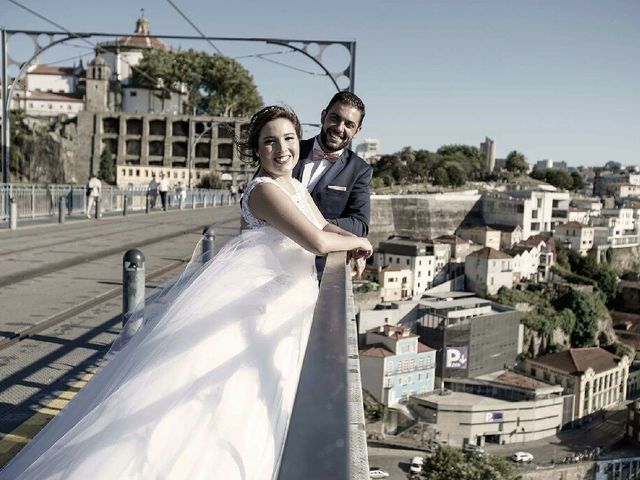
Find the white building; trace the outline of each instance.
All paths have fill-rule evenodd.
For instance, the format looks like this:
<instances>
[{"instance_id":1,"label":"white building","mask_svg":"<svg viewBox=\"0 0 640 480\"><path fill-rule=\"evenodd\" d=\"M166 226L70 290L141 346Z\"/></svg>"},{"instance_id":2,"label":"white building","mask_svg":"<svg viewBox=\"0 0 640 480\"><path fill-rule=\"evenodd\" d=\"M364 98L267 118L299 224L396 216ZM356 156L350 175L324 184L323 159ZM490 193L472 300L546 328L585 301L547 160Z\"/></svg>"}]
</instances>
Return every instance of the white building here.
<instances>
[{"instance_id":1,"label":"white building","mask_svg":"<svg viewBox=\"0 0 640 480\"><path fill-rule=\"evenodd\" d=\"M556 225L567 221L570 198L570 193L558 191L553 187L548 188L533 190L517 190L506 192L488 192L483 194L482 203L484 223L488 225L499 225L520 226L522 230L522 238L526 239L536 234L553 231Z\"/></svg>"},{"instance_id":2,"label":"white building","mask_svg":"<svg viewBox=\"0 0 640 480\"><path fill-rule=\"evenodd\" d=\"M480 150L484 157L485 161L485 168L486 172L490 173L494 171L496 167L496 145L494 141L488 137L485 137L485 141L480 143Z\"/></svg>"},{"instance_id":3,"label":"white building","mask_svg":"<svg viewBox=\"0 0 640 480\"><path fill-rule=\"evenodd\" d=\"M382 154L381 150L380 141L377 139L369 138L365 138L364 142L357 145L355 151L357 155L358 155L370 163L374 163L379 159Z\"/></svg>"},{"instance_id":4,"label":"white building","mask_svg":"<svg viewBox=\"0 0 640 480\"><path fill-rule=\"evenodd\" d=\"M539 278L540 261L542 250L545 245L544 241L537 245L523 242L503 251L512 258L513 284L523 281L530 281L537 282Z\"/></svg>"},{"instance_id":5,"label":"white building","mask_svg":"<svg viewBox=\"0 0 640 480\"><path fill-rule=\"evenodd\" d=\"M471 227L459 228L456 233L460 238L471 241L476 244L480 245L484 247L489 247L498 250L501 248L501 239L502 235L501 231L486 225Z\"/></svg>"},{"instance_id":6,"label":"white building","mask_svg":"<svg viewBox=\"0 0 640 480\"><path fill-rule=\"evenodd\" d=\"M413 272L408 268L403 268L399 266L391 264L381 268L378 273L379 293L381 301L395 301L404 299L412 296L413 288Z\"/></svg>"},{"instance_id":7,"label":"white building","mask_svg":"<svg viewBox=\"0 0 640 480\"><path fill-rule=\"evenodd\" d=\"M468 289L481 296L488 294L496 294L501 287L513 288L513 278L512 257L507 254L489 247L485 247L478 251L468 255L465 262L465 278Z\"/></svg>"},{"instance_id":8,"label":"white building","mask_svg":"<svg viewBox=\"0 0 640 480\"><path fill-rule=\"evenodd\" d=\"M626 248L640 246L640 209L624 208L618 209L603 209L600 217L591 219L591 224L594 228L594 244L598 246L608 245L612 248Z\"/></svg>"},{"instance_id":9,"label":"white building","mask_svg":"<svg viewBox=\"0 0 640 480\"><path fill-rule=\"evenodd\" d=\"M450 246L445 244L436 244L413 239L396 238L379 242L378 250L375 256L375 264L379 267L393 265L397 267L410 269L413 276L410 296L420 295L427 289L431 288L439 275L446 277L446 267L449 261L449 256Z\"/></svg>"},{"instance_id":10,"label":"white building","mask_svg":"<svg viewBox=\"0 0 640 480\"><path fill-rule=\"evenodd\" d=\"M582 256L586 255L588 251L592 249L594 245L594 228L585 224L576 222L569 222L557 226L553 236L557 241L566 246L570 249L579 252Z\"/></svg>"}]
</instances>

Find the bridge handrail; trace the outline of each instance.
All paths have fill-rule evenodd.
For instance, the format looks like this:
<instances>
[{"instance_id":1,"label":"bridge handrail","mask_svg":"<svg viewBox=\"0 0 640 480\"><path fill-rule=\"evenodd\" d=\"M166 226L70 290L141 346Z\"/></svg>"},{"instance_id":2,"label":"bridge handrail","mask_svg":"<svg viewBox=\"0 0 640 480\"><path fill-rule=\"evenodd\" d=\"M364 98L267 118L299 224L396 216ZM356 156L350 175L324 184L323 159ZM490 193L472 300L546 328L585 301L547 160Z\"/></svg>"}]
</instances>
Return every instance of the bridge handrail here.
<instances>
[{"instance_id":1,"label":"bridge handrail","mask_svg":"<svg viewBox=\"0 0 640 480\"><path fill-rule=\"evenodd\" d=\"M369 478L363 403L357 343L357 331L350 273L345 263L345 252L329 254L323 276L300 380L279 473L278 480L295 480L346 479L365 480Z\"/></svg>"},{"instance_id":2,"label":"bridge handrail","mask_svg":"<svg viewBox=\"0 0 640 480\"><path fill-rule=\"evenodd\" d=\"M18 218L28 218L33 219L57 215L58 199L61 195L65 197L65 205L70 213L86 214L87 203L86 186L82 185L58 184L12 184L0 183L0 221L9 221L7 204L10 198L14 199L17 205ZM103 212L122 212L124 205L124 196L127 195L128 211L140 211L146 209L147 186L135 186L124 188L107 185L102 187L101 194L101 208ZM188 208L231 204L238 200L227 190L193 189L185 189L184 205ZM169 205L178 206L179 199L175 198L176 188L169 191ZM161 203L158 197L157 204Z\"/></svg>"}]
</instances>

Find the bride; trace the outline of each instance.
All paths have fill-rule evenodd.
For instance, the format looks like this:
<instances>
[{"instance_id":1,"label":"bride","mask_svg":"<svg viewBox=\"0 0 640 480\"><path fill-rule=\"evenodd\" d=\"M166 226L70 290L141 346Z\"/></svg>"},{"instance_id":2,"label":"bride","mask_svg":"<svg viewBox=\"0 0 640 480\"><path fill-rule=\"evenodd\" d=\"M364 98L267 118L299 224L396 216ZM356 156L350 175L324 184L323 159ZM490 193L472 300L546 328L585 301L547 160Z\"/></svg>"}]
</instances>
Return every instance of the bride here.
<instances>
[{"instance_id":1,"label":"bride","mask_svg":"<svg viewBox=\"0 0 640 480\"><path fill-rule=\"evenodd\" d=\"M257 176L246 186L241 209L244 232L227 243L212 261L181 279L171 291L170 299L148 317L139 332L129 339L79 394L0 473L0 479L92 479L276 479L318 292L314 258L332 251L350 250L353 257L371 256L371 244L325 221L303 186L290 175L299 155L300 124L295 114L282 106L266 107L252 117L246 146L260 166Z\"/></svg>"}]
</instances>

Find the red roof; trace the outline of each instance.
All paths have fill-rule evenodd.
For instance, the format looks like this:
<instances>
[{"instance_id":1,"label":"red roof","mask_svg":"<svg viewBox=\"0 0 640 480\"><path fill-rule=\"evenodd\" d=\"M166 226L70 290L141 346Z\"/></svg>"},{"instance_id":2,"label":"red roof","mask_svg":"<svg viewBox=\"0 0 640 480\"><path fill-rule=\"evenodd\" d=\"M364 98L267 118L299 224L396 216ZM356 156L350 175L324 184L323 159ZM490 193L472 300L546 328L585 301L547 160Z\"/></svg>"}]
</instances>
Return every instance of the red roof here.
<instances>
[{"instance_id":1,"label":"red roof","mask_svg":"<svg viewBox=\"0 0 640 480\"><path fill-rule=\"evenodd\" d=\"M381 343L376 343L362 348L359 352L361 356L376 357L380 358L393 356L396 355L385 346Z\"/></svg>"},{"instance_id":2,"label":"red roof","mask_svg":"<svg viewBox=\"0 0 640 480\"><path fill-rule=\"evenodd\" d=\"M28 70L28 74L54 75L69 76L74 75L75 68L69 67L64 67L45 65L37 65Z\"/></svg>"},{"instance_id":3,"label":"red roof","mask_svg":"<svg viewBox=\"0 0 640 480\"><path fill-rule=\"evenodd\" d=\"M536 363L554 368L568 374L580 374L585 372L588 368L592 368L597 374L617 367L620 358L617 356L599 347L587 347L585 348L573 348L566 351L547 354L536 358L530 361Z\"/></svg>"},{"instance_id":4,"label":"red roof","mask_svg":"<svg viewBox=\"0 0 640 480\"><path fill-rule=\"evenodd\" d=\"M475 252L470 254L469 257L477 257L487 259L511 259L512 257L505 253L490 247L485 247Z\"/></svg>"}]
</instances>

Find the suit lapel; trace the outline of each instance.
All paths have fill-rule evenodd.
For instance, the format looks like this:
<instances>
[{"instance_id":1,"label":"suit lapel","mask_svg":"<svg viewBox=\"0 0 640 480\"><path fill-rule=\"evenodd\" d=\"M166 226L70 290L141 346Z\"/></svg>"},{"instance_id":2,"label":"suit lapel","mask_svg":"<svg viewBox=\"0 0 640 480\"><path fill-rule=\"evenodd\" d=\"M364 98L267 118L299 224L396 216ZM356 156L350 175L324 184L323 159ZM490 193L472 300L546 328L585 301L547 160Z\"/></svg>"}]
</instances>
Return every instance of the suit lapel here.
<instances>
[{"instance_id":1,"label":"suit lapel","mask_svg":"<svg viewBox=\"0 0 640 480\"><path fill-rule=\"evenodd\" d=\"M302 180L303 168L306 160L309 156L313 147L315 137L300 142L299 160L293 170L292 174L293 178L295 178L300 181Z\"/></svg>"},{"instance_id":2,"label":"suit lapel","mask_svg":"<svg viewBox=\"0 0 640 480\"><path fill-rule=\"evenodd\" d=\"M344 168L347 164L352 152L345 148L345 149L339 159L335 163L320 179L314 188L312 193L316 193L326 188L332 181Z\"/></svg>"}]
</instances>

